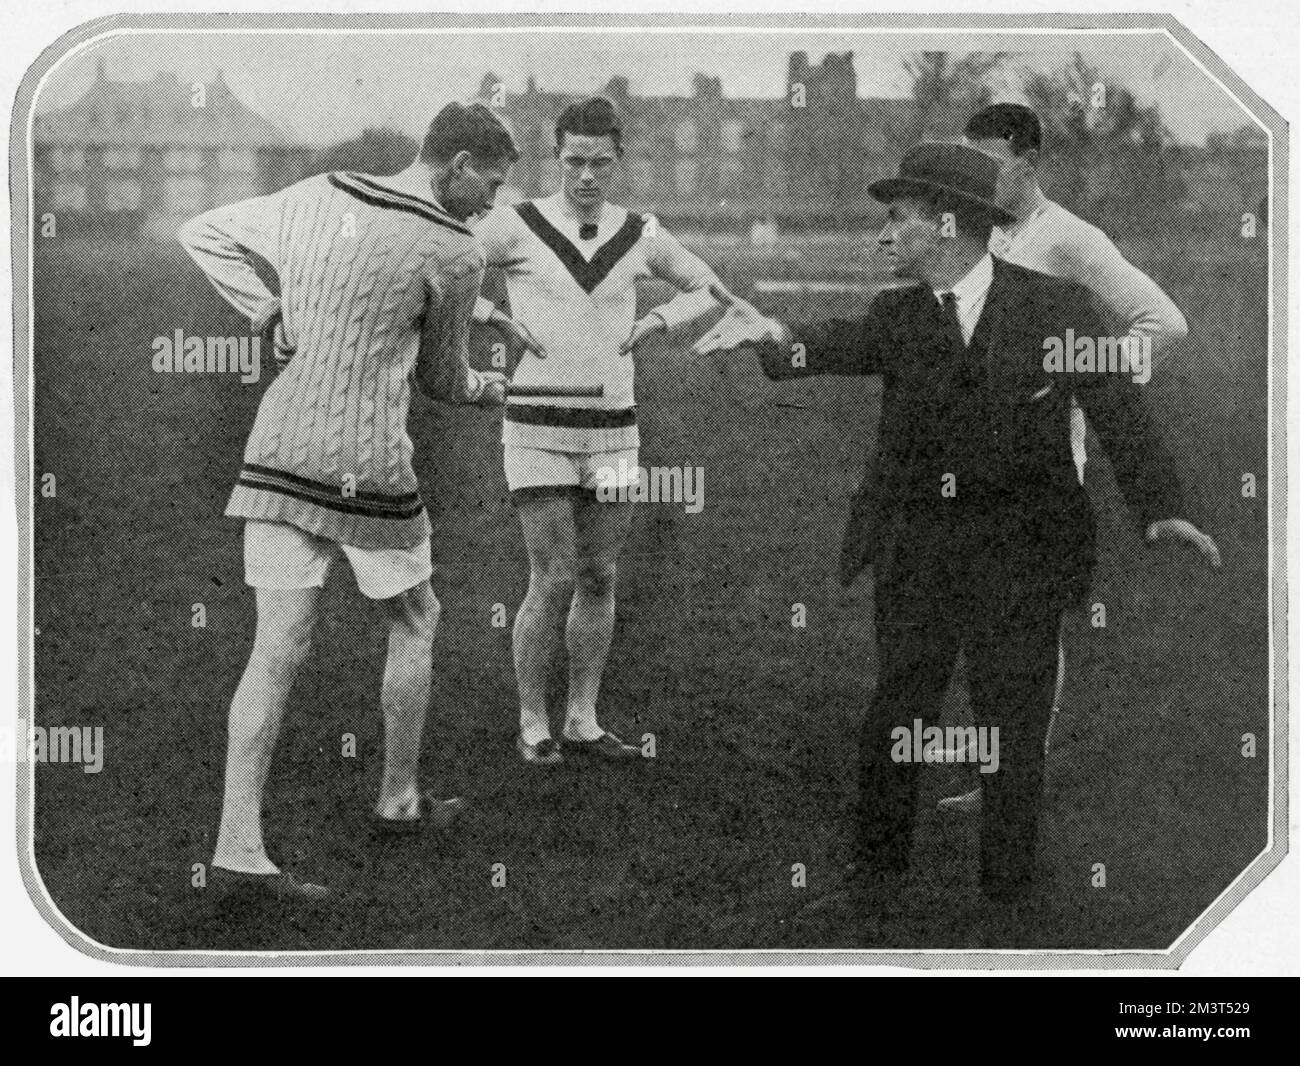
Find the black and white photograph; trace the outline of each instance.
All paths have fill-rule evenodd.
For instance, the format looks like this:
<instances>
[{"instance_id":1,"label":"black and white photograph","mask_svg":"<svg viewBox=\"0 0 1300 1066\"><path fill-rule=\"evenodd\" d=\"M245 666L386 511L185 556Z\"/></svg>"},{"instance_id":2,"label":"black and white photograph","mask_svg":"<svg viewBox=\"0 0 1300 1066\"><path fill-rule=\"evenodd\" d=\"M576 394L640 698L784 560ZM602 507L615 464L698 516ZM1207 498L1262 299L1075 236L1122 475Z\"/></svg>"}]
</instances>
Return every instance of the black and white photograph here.
<instances>
[{"instance_id":1,"label":"black and white photograph","mask_svg":"<svg viewBox=\"0 0 1300 1066\"><path fill-rule=\"evenodd\" d=\"M16 709L3 739L17 771L18 856L31 916L89 958L135 967L551 964L874 965L909 970L1175 970L1275 869L1287 851L1286 446L1286 120L1199 37L1167 15L211 15L118 15L51 41L18 90L11 134L18 603Z\"/></svg>"}]
</instances>

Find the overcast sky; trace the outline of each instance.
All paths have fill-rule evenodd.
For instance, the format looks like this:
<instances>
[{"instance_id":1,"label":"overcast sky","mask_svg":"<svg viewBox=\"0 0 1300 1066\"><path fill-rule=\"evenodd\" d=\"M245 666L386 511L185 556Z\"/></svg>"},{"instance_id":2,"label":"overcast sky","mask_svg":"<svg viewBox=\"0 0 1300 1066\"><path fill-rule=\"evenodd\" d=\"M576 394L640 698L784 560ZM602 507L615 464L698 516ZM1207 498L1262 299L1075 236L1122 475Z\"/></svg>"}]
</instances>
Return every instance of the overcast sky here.
<instances>
[{"instance_id":1,"label":"overcast sky","mask_svg":"<svg viewBox=\"0 0 1300 1066\"><path fill-rule=\"evenodd\" d=\"M968 32L943 36L873 32L797 33L580 33L571 28L555 32L340 34L139 34L108 39L65 61L51 73L37 99L37 110L65 105L80 96L92 82L97 58L104 57L111 79L149 79L158 71L175 71L184 81L211 80L220 68L237 96L298 139L314 144L334 143L370 126L387 125L417 136L443 102L473 95L485 71L497 73L511 91L521 90L531 73L542 88L579 91L600 89L615 74L627 75L636 94L689 93L695 72L720 76L726 96L783 96L788 54L802 48L815 61L829 51L853 50L861 96L905 96L909 90L901 60L916 50L1015 51L1014 66L1050 70L1066 65L1076 49L1107 78L1128 87L1142 102L1158 102L1165 122L1179 139L1202 142L1207 132L1236 128L1248 120L1238 106L1167 38L1151 34L992 36ZM1014 84L998 96L1014 99Z\"/></svg>"}]
</instances>

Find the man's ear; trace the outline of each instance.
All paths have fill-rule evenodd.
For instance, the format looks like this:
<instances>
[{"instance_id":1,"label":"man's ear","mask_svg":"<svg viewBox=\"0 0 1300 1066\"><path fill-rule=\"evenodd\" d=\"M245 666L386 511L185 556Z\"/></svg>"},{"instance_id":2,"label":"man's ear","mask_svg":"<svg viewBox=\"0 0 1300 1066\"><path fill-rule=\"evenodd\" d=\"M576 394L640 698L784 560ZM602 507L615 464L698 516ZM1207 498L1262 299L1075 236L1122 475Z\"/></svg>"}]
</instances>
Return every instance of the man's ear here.
<instances>
[{"instance_id":1,"label":"man's ear","mask_svg":"<svg viewBox=\"0 0 1300 1066\"><path fill-rule=\"evenodd\" d=\"M462 150L453 157L448 166L448 172L455 177L461 177L469 166L472 158L471 153L467 150Z\"/></svg>"}]
</instances>

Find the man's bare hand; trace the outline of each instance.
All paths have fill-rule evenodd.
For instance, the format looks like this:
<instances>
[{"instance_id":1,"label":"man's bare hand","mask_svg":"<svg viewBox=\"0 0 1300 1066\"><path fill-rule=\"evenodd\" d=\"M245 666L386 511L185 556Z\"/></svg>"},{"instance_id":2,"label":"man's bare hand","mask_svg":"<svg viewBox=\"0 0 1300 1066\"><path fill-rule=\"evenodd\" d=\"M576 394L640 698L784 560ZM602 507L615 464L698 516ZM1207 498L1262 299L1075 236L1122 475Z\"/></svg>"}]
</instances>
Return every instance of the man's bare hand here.
<instances>
[{"instance_id":1,"label":"man's bare hand","mask_svg":"<svg viewBox=\"0 0 1300 1066\"><path fill-rule=\"evenodd\" d=\"M262 347L270 350L274 358L277 370L282 369L292 358L297 349L288 342L284 326L282 308L278 300L263 319L252 323L254 330L259 334Z\"/></svg>"},{"instance_id":2,"label":"man's bare hand","mask_svg":"<svg viewBox=\"0 0 1300 1066\"><path fill-rule=\"evenodd\" d=\"M1212 537L1200 531L1191 523L1182 519L1166 519L1151 523L1146 532L1146 540L1151 543L1161 539L1181 541L1194 547L1213 569L1220 569L1222 564L1220 551Z\"/></svg>"},{"instance_id":3,"label":"man's bare hand","mask_svg":"<svg viewBox=\"0 0 1300 1066\"><path fill-rule=\"evenodd\" d=\"M481 406L499 406L504 405L508 386L507 376L499 372L491 371L480 372L480 378L483 384L483 390L477 402Z\"/></svg>"},{"instance_id":4,"label":"man's bare hand","mask_svg":"<svg viewBox=\"0 0 1300 1066\"><path fill-rule=\"evenodd\" d=\"M620 345L620 354L629 355L645 337L656 332L667 332L667 323L663 316L657 311L651 311L634 325L631 335Z\"/></svg>"},{"instance_id":5,"label":"man's bare hand","mask_svg":"<svg viewBox=\"0 0 1300 1066\"><path fill-rule=\"evenodd\" d=\"M761 314L751 303L735 296L719 284L710 287L714 298L727 309L718 323L695 343L692 350L697 354L702 355L732 351L740 347L771 341L781 342L785 334L785 329L780 323Z\"/></svg>"},{"instance_id":6,"label":"man's bare hand","mask_svg":"<svg viewBox=\"0 0 1300 1066\"><path fill-rule=\"evenodd\" d=\"M498 310L493 313L488 322L500 329L524 348L539 358L546 358L546 351L544 347L526 326L503 313Z\"/></svg>"}]
</instances>

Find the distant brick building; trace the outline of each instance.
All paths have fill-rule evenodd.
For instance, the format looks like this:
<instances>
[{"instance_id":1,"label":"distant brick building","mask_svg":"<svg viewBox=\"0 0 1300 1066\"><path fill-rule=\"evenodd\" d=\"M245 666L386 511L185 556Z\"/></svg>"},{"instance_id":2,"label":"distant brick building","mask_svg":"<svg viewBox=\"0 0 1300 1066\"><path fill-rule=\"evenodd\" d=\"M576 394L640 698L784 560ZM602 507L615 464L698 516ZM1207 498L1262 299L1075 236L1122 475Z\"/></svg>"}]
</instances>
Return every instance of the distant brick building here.
<instances>
[{"instance_id":1,"label":"distant brick building","mask_svg":"<svg viewBox=\"0 0 1300 1066\"><path fill-rule=\"evenodd\" d=\"M837 224L880 217L879 208L864 191L867 183L894 167L915 117L911 99L859 99L851 52L828 55L816 66L801 52L791 55L784 99L724 98L719 78L696 74L693 95L648 97L630 95L627 78L614 77L604 91L622 111L626 125L624 178L613 195L670 220L706 225L732 225L770 217L783 224ZM479 90L483 100L504 114L522 150L511 180L527 198L547 194L557 188L558 174L553 154L555 118L578 94L541 91L531 77L523 94L502 93L499 78L487 73Z\"/></svg>"},{"instance_id":2,"label":"distant brick building","mask_svg":"<svg viewBox=\"0 0 1300 1066\"><path fill-rule=\"evenodd\" d=\"M47 212L70 223L62 231L85 229L143 230L173 236L177 222L219 204L261 194L297 180L311 155L311 149L290 143L283 131L240 102L219 73L212 84L183 84L175 74L159 73L149 82L110 82L101 60L93 86L69 107L38 113L34 121L34 196L38 219Z\"/></svg>"}]
</instances>

